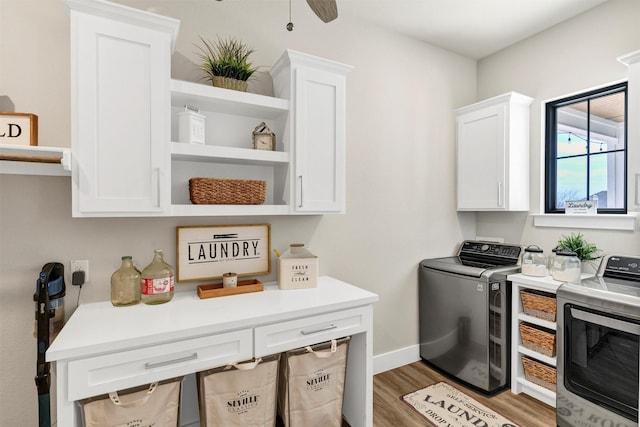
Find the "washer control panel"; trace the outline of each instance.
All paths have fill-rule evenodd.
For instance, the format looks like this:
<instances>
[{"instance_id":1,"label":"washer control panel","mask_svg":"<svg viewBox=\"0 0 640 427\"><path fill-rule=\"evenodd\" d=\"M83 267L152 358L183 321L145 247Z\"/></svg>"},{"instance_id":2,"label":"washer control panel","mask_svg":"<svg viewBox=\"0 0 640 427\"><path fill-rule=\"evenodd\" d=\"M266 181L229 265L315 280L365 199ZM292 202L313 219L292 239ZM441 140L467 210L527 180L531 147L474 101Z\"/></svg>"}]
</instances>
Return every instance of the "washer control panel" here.
<instances>
[{"instance_id":1,"label":"washer control panel","mask_svg":"<svg viewBox=\"0 0 640 427\"><path fill-rule=\"evenodd\" d=\"M495 257L496 256L504 258L510 258L515 260L519 259L522 249L520 246L492 242L472 241L464 241L461 246L459 254L460 255L464 254L469 255Z\"/></svg>"}]
</instances>

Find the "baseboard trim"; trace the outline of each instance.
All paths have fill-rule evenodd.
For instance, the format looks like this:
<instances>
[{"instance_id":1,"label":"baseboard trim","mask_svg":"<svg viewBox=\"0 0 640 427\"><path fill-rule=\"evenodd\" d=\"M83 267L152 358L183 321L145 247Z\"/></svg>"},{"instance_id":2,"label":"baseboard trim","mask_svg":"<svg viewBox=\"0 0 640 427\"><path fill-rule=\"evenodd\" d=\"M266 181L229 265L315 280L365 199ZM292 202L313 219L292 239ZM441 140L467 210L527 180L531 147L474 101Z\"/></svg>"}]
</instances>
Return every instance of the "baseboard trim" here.
<instances>
[{"instance_id":1,"label":"baseboard trim","mask_svg":"<svg viewBox=\"0 0 640 427\"><path fill-rule=\"evenodd\" d=\"M373 365L374 375L380 373L421 360L420 359L419 352L419 345L414 345L389 352L377 355L373 357Z\"/></svg>"}]
</instances>

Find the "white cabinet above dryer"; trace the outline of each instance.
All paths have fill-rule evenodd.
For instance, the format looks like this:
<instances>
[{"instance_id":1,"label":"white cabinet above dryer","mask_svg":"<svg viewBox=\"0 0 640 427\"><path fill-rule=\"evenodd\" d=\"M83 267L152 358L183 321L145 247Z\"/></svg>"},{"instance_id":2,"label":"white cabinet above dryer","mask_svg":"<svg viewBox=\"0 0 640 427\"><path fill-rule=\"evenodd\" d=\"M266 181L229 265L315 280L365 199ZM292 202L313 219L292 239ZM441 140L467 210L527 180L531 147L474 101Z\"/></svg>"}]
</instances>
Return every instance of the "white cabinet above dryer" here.
<instances>
[{"instance_id":1,"label":"white cabinet above dryer","mask_svg":"<svg viewBox=\"0 0 640 427\"><path fill-rule=\"evenodd\" d=\"M529 211L529 107L533 99L515 92L505 94L456 110L457 144L457 211Z\"/></svg>"}]
</instances>

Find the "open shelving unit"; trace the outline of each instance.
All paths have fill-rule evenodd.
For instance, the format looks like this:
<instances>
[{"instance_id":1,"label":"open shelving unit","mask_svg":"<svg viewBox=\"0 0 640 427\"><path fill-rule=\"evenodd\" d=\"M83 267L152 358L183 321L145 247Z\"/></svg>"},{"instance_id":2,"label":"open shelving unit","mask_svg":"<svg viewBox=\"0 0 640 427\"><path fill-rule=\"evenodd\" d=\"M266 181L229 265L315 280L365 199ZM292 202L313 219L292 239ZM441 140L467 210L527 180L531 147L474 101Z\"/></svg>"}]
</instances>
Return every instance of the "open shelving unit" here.
<instances>
[{"instance_id":1,"label":"open shelving unit","mask_svg":"<svg viewBox=\"0 0 640 427\"><path fill-rule=\"evenodd\" d=\"M278 151L257 150L250 148L252 128L264 121L279 135L283 135L289 112L289 100L263 95L219 88L208 85L171 79L172 134L171 151L172 175L172 193L171 216L281 215L289 214L290 210L284 196L286 176L290 162L289 143L283 140L277 143ZM188 179L195 176L220 178L261 179L267 180L267 201L261 205L193 205L188 199ZM197 107L206 119L206 144L177 143L177 113L186 105Z\"/></svg>"},{"instance_id":2,"label":"open shelving unit","mask_svg":"<svg viewBox=\"0 0 640 427\"><path fill-rule=\"evenodd\" d=\"M556 322L551 322L543 319L528 315L524 313L520 296L520 290L530 289L555 294L562 282L554 281L550 276L542 277L533 277L520 274L507 276L512 283L512 316L511 383L511 391L516 394L525 393L555 408L556 404L556 392L534 383L526 379L521 360L523 355L551 366L557 367L556 357L550 357L529 349L522 345L519 327L519 322L526 322L530 324L540 326L553 331L557 330Z\"/></svg>"}]
</instances>

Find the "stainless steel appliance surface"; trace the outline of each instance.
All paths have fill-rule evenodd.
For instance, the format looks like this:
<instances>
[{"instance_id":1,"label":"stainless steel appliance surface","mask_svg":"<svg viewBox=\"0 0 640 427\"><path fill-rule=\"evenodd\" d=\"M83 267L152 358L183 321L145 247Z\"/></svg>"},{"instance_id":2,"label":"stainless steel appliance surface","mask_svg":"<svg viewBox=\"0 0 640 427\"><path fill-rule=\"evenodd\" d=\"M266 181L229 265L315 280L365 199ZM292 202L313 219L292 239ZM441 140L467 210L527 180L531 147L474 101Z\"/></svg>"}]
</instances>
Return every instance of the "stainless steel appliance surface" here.
<instances>
[{"instance_id":1,"label":"stainless steel appliance surface","mask_svg":"<svg viewBox=\"0 0 640 427\"><path fill-rule=\"evenodd\" d=\"M419 266L419 327L421 359L463 383L485 393L498 392L509 384L510 368L510 288L505 276L520 272L521 246L489 242L463 241L456 256L422 260Z\"/></svg>"},{"instance_id":2,"label":"stainless steel appliance surface","mask_svg":"<svg viewBox=\"0 0 640 427\"><path fill-rule=\"evenodd\" d=\"M595 277L583 280L578 284L563 283L557 291L557 320L558 330L556 414L558 427L593 426L637 427L639 423L638 413L640 389L639 367L640 361L640 257L619 255L610 255L603 259Z\"/></svg>"}]
</instances>

